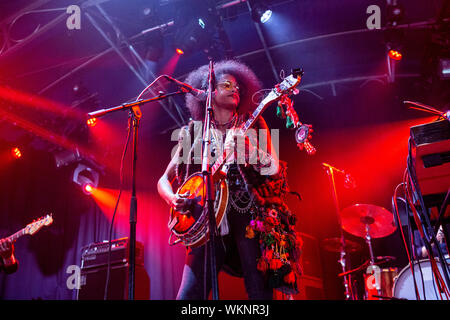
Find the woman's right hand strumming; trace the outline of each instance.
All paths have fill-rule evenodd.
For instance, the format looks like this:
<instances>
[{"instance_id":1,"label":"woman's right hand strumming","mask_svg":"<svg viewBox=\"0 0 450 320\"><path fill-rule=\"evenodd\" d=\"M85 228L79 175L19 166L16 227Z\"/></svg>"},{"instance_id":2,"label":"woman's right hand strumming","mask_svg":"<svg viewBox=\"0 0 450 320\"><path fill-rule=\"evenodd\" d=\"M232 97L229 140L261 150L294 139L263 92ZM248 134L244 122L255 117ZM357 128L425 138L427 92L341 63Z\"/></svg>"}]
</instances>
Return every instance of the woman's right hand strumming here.
<instances>
[{"instance_id":1,"label":"woman's right hand strumming","mask_svg":"<svg viewBox=\"0 0 450 320\"><path fill-rule=\"evenodd\" d=\"M188 198L189 194L187 191L185 194L181 194L175 193L173 196L170 204L173 209L183 214L188 213L187 211L190 205L190 201Z\"/></svg>"}]
</instances>

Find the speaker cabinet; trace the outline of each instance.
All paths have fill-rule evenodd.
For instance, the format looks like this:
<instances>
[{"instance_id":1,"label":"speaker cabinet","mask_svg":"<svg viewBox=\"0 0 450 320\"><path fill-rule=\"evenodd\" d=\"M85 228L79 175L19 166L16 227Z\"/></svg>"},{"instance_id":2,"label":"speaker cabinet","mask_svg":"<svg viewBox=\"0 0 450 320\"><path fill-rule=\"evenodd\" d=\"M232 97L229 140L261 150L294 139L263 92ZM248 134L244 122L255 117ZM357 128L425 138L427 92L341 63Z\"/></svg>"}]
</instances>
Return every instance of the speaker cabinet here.
<instances>
[{"instance_id":1,"label":"speaker cabinet","mask_svg":"<svg viewBox=\"0 0 450 320\"><path fill-rule=\"evenodd\" d=\"M80 288L78 291L78 300L103 300L104 296L107 273L107 265L99 267L82 269L81 274ZM109 287L107 299L110 300L128 300L129 266L127 262L126 264L112 265L110 269ZM144 267L137 265L135 268L135 300L146 300L150 299L150 280Z\"/></svg>"}]
</instances>

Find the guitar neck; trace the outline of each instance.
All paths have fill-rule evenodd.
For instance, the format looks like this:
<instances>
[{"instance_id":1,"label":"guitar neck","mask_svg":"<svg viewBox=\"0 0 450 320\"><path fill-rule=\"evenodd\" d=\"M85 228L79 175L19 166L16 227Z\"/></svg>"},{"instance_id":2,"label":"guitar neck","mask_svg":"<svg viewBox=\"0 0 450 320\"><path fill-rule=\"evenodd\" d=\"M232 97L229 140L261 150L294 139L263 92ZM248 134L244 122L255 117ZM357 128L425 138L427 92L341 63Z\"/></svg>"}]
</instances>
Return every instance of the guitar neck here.
<instances>
[{"instance_id":1,"label":"guitar neck","mask_svg":"<svg viewBox=\"0 0 450 320\"><path fill-rule=\"evenodd\" d=\"M267 103L265 103L264 101L260 103L246 122L242 127L241 129L243 134L245 134L248 130L252 126L259 116L263 111L267 105Z\"/></svg>"},{"instance_id":2,"label":"guitar neck","mask_svg":"<svg viewBox=\"0 0 450 320\"><path fill-rule=\"evenodd\" d=\"M20 230L6 238L7 239L11 241L15 241L19 238L25 235L26 234L25 232L25 228L24 228Z\"/></svg>"},{"instance_id":3,"label":"guitar neck","mask_svg":"<svg viewBox=\"0 0 450 320\"><path fill-rule=\"evenodd\" d=\"M300 81L303 71L298 70L296 69L295 75L296 76L292 75L284 79L283 82L278 85L273 89L270 92L260 103L251 115L244 125L239 128L241 130L241 134L245 134L269 104L279 99L284 94L296 86L297 86ZM223 165L227 159L225 153L218 158L212 167L212 175L214 176L219 170ZM226 171L223 172L226 173Z\"/></svg>"},{"instance_id":4,"label":"guitar neck","mask_svg":"<svg viewBox=\"0 0 450 320\"><path fill-rule=\"evenodd\" d=\"M254 111L250 116L242 127L240 127L241 133L244 134L248 131L265 108L268 104L265 100L263 100ZM218 158L214 164L212 168L212 175L214 176L223 165L225 163L226 159L226 157L224 153L223 155Z\"/></svg>"}]
</instances>

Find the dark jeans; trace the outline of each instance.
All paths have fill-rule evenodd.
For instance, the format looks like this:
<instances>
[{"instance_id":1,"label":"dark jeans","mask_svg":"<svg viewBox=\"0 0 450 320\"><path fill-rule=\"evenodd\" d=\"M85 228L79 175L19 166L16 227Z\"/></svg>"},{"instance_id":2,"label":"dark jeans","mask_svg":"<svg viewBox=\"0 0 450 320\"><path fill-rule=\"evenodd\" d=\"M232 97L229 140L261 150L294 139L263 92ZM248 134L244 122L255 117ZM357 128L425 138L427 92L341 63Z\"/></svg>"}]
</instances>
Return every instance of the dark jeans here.
<instances>
[{"instance_id":1,"label":"dark jeans","mask_svg":"<svg viewBox=\"0 0 450 320\"><path fill-rule=\"evenodd\" d=\"M230 231L228 235L222 237L218 235L215 245L217 270L221 270L228 255L239 255L241 265L246 289L249 300L269 300L273 298L273 290L265 285L263 274L257 270L257 259L261 256L258 238L249 239L245 237L245 228L249 223L251 218L249 214L245 213L240 213L230 209L227 213ZM181 285L177 297L178 300L201 300L208 296L211 289L211 276L209 262L209 258L206 262L208 271L204 273L205 267L205 250L208 246L207 244L197 248L188 249ZM237 247L237 252L229 250L233 247ZM206 293L204 285L206 279Z\"/></svg>"}]
</instances>

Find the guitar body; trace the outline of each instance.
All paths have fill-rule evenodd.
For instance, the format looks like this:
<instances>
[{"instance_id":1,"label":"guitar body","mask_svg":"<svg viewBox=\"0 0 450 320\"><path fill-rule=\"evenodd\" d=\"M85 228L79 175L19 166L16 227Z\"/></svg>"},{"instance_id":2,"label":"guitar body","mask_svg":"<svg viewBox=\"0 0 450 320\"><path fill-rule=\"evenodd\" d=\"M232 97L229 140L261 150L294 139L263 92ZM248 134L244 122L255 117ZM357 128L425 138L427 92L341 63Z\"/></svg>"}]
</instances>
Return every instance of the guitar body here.
<instances>
[{"instance_id":1,"label":"guitar body","mask_svg":"<svg viewBox=\"0 0 450 320\"><path fill-rule=\"evenodd\" d=\"M204 210L206 202L205 188L202 173L194 173L189 177L177 191L178 194L189 194L188 198L190 203L187 212L180 212L171 208L168 226L170 230L178 239L175 243L182 242L185 246L198 247L206 243L209 233L207 210ZM228 201L228 185L225 179L213 179L213 188L214 210L217 228L221 225Z\"/></svg>"}]
</instances>

